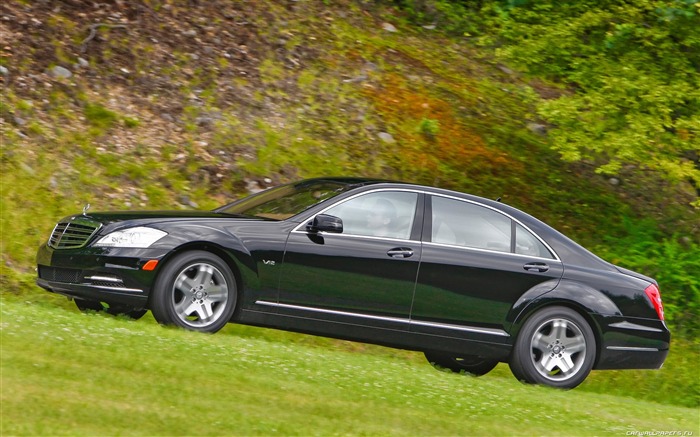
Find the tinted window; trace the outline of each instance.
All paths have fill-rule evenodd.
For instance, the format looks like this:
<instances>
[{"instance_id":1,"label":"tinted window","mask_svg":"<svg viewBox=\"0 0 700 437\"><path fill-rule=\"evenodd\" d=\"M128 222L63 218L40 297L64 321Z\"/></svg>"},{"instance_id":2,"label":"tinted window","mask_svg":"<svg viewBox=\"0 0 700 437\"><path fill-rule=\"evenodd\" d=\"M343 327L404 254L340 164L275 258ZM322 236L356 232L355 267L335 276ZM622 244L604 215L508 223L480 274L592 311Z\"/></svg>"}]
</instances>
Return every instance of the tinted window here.
<instances>
[{"instance_id":1,"label":"tinted window","mask_svg":"<svg viewBox=\"0 0 700 437\"><path fill-rule=\"evenodd\" d=\"M504 215L490 209L464 201L434 196L432 200L432 242L506 252L511 252L511 219Z\"/></svg>"},{"instance_id":2,"label":"tinted window","mask_svg":"<svg viewBox=\"0 0 700 437\"><path fill-rule=\"evenodd\" d=\"M394 238L403 239L409 239L413 223L418 194L409 192L381 191L366 194L353 198L329 209L324 213L341 218L343 222L343 234Z\"/></svg>"},{"instance_id":3,"label":"tinted window","mask_svg":"<svg viewBox=\"0 0 700 437\"><path fill-rule=\"evenodd\" d=\"M544 246L540 240L518 223L516 226L516 253L526 255L536 256L546 258L553 258L551 252Z\"/></svg>"}]
</instances>

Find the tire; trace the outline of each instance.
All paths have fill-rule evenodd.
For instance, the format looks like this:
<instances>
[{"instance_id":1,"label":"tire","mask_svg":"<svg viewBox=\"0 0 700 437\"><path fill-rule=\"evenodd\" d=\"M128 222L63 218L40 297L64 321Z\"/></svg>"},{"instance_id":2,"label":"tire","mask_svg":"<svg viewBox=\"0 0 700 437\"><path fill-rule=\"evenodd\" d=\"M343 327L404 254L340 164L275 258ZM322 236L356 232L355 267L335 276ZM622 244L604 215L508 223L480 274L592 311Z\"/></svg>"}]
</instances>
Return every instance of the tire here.
<instances>
[{"instance_id":1,"label":"tire","mask_svg":"<svg viewBox=\"0 0 700 437\"><path fill-rule=\"evenodd\" d=\"M237 291L235 279L230 269L222 259L211 253L203 251L190 251L178 255L166 264L156 280L151 299L151 310L155 319L162 325L174 325L193 331L215 333L224 327L231 318L237 303Z\"/></svg>"},{"instance_id":2,"label":"tire","mask_svg":"<svg viewBox=\"0 0 700 437\"><path fill-rule=\"evenodd\" d=\"M526 320L518 336L509 361L510 369L516 378L526 383L546 385L566 389L574 388L585 380L593 366L596 354L596 343L594 334L588 322L577 311L564 307L548 307L537 312Z\"/></svg>"},{"instance_id":3,"label":"tire","mask_svg":"<svg viewBox=\"0 0 700 437\"><path fill-rule=\"evenodd\" d=\"M100 302L75 298L74 301L79 310L83 312L92 311L99 312L103 311L114 316L124 316L136 320L140 319L148 311L144 309L137 310L127 306L112 304L110 304L106 307Z\"/></svg>"},{"instance_id":4,"label":"tire","mask_svg":"<svg viewBox=\"0 0 700 437\"><path fill-rule=\"evenodd\" d=\"M498 364L497 360L488 359L477 356L467 355L457 357L448 354L433 352L425 352L425 357L436 369L441 370L445 369L457 373L467 373L476 376L481 376L491 371Z\"/></svg>"},{"instance_id":5,"label":"tire","mask_svg":"<svg viewBox=\"0 0 700 437\"><path fill-rule=\"evenodd\" d=\"M75 298L73 300L77 307L81 312L86 312L91 311L100 312L104 310L104 307L101 302L87 300Z\"/></svg>"}]
</instances>

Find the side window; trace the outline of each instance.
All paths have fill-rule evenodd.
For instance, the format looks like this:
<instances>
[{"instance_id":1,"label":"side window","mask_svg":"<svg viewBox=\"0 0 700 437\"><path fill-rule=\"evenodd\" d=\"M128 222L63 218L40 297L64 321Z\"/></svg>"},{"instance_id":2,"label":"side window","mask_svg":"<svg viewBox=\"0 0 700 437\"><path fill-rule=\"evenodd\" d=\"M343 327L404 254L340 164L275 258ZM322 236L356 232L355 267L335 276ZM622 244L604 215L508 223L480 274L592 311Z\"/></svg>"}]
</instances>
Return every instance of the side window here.
<instances>
[{"instance_id":1,"label":"side window","mask_svg":"<svg viewBox=\"0 0 700 437\"><path fill-rule=\"evenodd\" d=\"M511 219L504 215L487 208L467 202L436 196L432 196L432 231L431 242L507 252L511 251Z\"/></svg>"},{"instance_id":2,"label":"side window","mask_svg":"<svg viewBox=\"0 0 700 437\"><path fill-rule=\"evenodd\" d=\"M413 224L418 194L409 192L393 191L381 191L358 196L335 206L325 211L325 213L343 219L343 234L382 237L402 239L409 239Z\"/></svg>"},{"instance_id":3,"label":"side window","mask_svg":"<svg viewBox=\"0 0 700 437\"><path fill-rule=\"evenodd\" d=\"M518 223L516 226L516 248L515 252L518 254L529 255L552 259L554 258L550 251L531 233Z\"/></svg>"}]
</instances>

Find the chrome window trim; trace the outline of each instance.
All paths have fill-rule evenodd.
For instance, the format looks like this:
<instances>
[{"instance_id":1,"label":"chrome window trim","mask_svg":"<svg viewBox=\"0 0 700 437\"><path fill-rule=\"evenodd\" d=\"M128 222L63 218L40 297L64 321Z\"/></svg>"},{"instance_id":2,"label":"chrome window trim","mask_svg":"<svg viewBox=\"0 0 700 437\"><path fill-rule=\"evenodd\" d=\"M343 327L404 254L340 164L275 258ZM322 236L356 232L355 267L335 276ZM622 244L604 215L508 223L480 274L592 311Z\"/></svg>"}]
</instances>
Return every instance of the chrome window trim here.
<instances>
[{"instance_id":1,"label":"chrome window trim","mask_svg":"<svg viewBox=\"0 0 700 437\"><path fill-rule=\"evenodd\" d=\"M328 314L391 322L409 325L415 325L438 328L493 335L507 337L511 336L504 331L499 329L473 327L415 320L403 318L384 316L380 316L320 308L271 302L262 300L254 302L258 305L280 308L307 311Z\"/></svg>"},{"instance_id":2,"label":"chrome window trim","mask_svg":"<svg viewBox=\"0 0 700 437\"><path fill-rule=\"evenodd\" d=\"M304 229L299 228L306 228L307 223L311 218L323 213L334 207L363 195L379 192L406 192L413 193L418 195L426 193L420 190L401 188L379 188L361 192L340 201L338 201L316 213L311 215L306 218L292 230L292 233L310 234ZM383 240L388 240L406 242L420 242L415 240L385 237L379 237L363 235L335 233L329 233L320 231L319 234L326 235L336 235L346 237L367 238ZM414 207L414 215L413 220L415 220L415 204Z\"/></svg>"},{"instance_id":3,"label":"chrome window trim","mask_svg":"<svg viewBox=\"0 0 700 437\"><path fill-rule=\"evenodd\" d=\"M377 188L361 192L340 201L337 201L318 212L308 216L299 223L291 232L296 233L308 234L309 232L304 229L309 220L319 214L323 214L328 210L336 206L362 195L378 192L382 192L391 191L408 192L430 196L436 196L469 203L478 206L483 207L505 216L521 226L529 232L548 249L554 258L547 258L536 256L531 256L510 252L494 251L486 249L474 248L465 246L449 245L424 241L418 243L431 244L474 250L482 250L490 253L494 253L514 255L551 261L557 261L561 263L561 259L553 248L536 233L525 224L511 215L494 207L476 201L442 193L435 193L419 189L403 188ZM414 240L388 238L358 235L340 234L333 234L335 235L347 237L374 238L397 241L408 242L418 242ZM329 233L319 232L319 234L327 235Z\"/></svg>"},{"instance_id":4,"label":"chrome window trim","mask_svg":"<svg viewBox=\"0 0 700 437\"><path fill-rule=\"evenodd\" d=\"M413 243L418 245L423 244L421 241L408 239L401 239L388 237L374 236L357 235L353 234L331 233L323 232L320 231L317 233L326 237L332 236L342 238L353 238L366 239L386 241L390 241L404 243ZM292 231L293 233L302 234L307 234L310 232L304 231Z\"/></svg>"},{"instance_id":5,"label":"chrome window trim","mask_svg":"<svg viewBox=\"0 0 700 437\"><path fill-rule=\"evenodd\" d=\"M514 252L506 252L494 250L478 248L475 247L456 245L442 243L424 242L422 244L425 246L432 246L445 247L462 250L471 251L481 252L493 254L503 255L521 258L525 258L529 260L540 260L545 261L551 263L561 264L561 260L557 259L549 258L545 258L537 256L513 253Z\"/></svg>"}]
</instances>

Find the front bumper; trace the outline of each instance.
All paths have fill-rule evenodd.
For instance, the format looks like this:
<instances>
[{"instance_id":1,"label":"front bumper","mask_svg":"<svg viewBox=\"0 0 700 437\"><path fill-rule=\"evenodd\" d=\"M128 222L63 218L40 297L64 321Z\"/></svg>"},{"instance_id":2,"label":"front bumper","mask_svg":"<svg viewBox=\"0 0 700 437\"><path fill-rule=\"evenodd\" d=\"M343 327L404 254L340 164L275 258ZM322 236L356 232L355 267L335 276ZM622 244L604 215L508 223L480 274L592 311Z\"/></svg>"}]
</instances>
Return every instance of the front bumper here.
<instances>
[{"instance_id":1,"label":"front bumper","mask_svg":"<svg viewBox=\"0 0 700 437\"><path fill-rule=\"evenodd\" d=\"M70 297L113 304L127 305L136 309L142 309L147 307L149 295L158 272L158 266L152 271L143 270L143 266L150 260L162 260L169 250L159 249L106 248L89 247L78 249L56 250L44 244L39 249L37 256L37 284L44 289Z\"/></svg>"}]
</instances>

